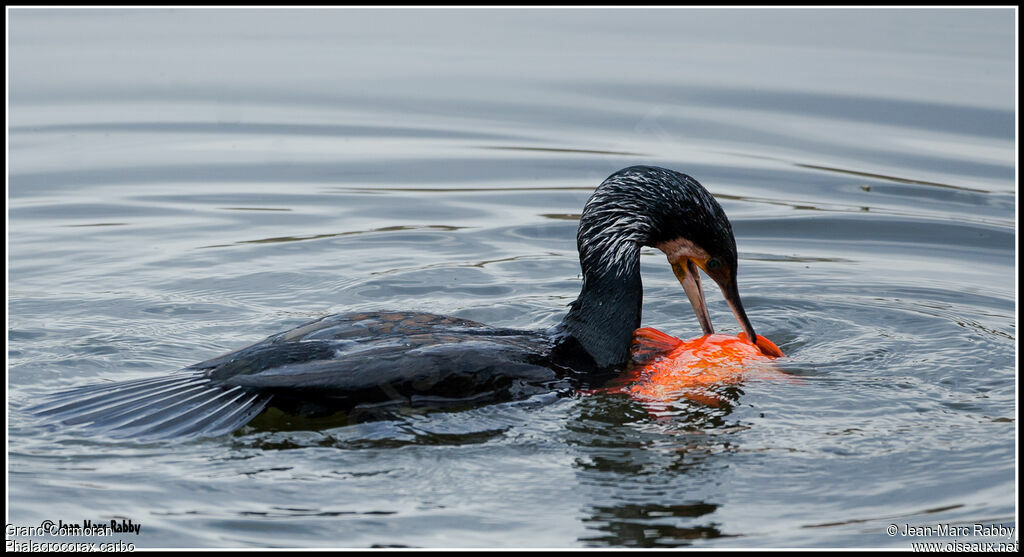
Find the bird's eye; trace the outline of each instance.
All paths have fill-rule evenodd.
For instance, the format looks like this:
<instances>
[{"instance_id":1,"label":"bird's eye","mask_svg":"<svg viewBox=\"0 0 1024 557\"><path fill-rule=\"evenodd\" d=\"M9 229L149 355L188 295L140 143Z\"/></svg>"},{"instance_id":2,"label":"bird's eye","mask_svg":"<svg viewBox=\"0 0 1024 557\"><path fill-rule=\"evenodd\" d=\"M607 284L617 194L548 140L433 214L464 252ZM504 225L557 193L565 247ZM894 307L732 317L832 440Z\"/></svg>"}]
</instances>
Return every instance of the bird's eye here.
<instances>
[{"instance_id":1,"label":"bird's eye","mask_svg":"<svg viewBox=\"0 0 1024 557\"><path fill-rule=\"evenodd\" d=\"M718 259L712 258L707 260L705 266L707 270L715 270L721 266L721 262Z\"/></svg>"}]
</instances>

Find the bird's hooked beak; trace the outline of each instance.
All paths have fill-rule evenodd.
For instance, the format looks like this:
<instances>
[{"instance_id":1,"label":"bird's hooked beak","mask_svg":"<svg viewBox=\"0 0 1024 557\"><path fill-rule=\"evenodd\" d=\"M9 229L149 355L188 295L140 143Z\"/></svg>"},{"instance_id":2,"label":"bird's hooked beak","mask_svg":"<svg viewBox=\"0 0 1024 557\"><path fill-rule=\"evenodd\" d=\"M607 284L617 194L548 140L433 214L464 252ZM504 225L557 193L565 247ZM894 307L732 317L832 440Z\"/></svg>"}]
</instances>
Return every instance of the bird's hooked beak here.
<instances>
[{"instance_id":1,"label":"bird's hooked beak","mask_svg":"<svg viewBox=\"0 0 1024 557\"><path fill-rule=\"evenodd\" d=\"M673 271L687 295L705 335L713 334L714 330L707 307L698 269L702 270L718 284L726 301L747 337L751 339L757 338L752 325L744 310L739 294L735 278L731 273L722 272L721 268L713 270L707 268L707 258L702 259L687 257L680 257L670 261Z\"/></svg>"},{"instance_id":2,"label":"bird's hooked beak","mask_svg":"<svg viewBox=\"0 0 1024 557\"><path fill-rule=\"evenodd\" d=\"M764 354L775 357L782 356L781 351L766 339L757 336L751 323L745 312L739 293L735 274L725 266L720 265L713 269L708 267L709 258L699 254L687 253L681 255L678 250L674 253L668 253L669 261L676 276L687 295L705 335L713 334L714 330L706 304L698 269L703 271L718 284L729 307L743 330L744 340L752 341Z\"/></svg>"}]
</instances>

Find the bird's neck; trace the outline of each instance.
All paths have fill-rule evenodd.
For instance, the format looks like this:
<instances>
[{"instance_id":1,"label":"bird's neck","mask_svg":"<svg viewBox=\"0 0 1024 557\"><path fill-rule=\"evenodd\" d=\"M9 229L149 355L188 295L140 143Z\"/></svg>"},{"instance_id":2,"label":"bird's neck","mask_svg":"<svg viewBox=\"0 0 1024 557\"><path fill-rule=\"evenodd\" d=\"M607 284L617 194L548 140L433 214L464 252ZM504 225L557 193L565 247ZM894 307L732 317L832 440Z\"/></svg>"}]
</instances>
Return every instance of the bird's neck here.
<instances>
[{"instance_id":1,"label":"bird's neck","mask_svg":"<svg viewBox=\"0 0 1024 557\"><path fill-rule=\"evenodd\" d=\"M570 310L560 324L563 346L575 341L593 360L597 367L604 369L624 365L628 360L633 331L640 326L643 294L639 262L640 246L632 242L624 242L610 251L617 256L606 261L590 261L585 257L580 257L583 264L583 283L580 295L570 306Z\"/></svg>"}]
</instances>

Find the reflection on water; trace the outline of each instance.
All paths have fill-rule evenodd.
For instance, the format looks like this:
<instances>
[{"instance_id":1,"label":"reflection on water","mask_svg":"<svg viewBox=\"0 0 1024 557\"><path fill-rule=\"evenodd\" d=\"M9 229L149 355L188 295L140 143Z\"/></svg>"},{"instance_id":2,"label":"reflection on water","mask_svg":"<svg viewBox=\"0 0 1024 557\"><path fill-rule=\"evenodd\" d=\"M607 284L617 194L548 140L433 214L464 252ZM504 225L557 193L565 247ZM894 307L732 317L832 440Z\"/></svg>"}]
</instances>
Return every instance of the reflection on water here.
<instances>
[{"instance_id":1,"label":"reflection on water","mask_svg":"<svg viewBox=\"0 0 1024 557\"><path fill-rule=\"evenodd\" d=\"M908 547L909 540L885 534L888 524L1015 523L1016 190L1014 18L1005 10L22 10L10 16L8 372L9 522L20 525L128 518L144 525L136 546L153 547ZM176 444L89 440L39 423L19 411L43 394L64 387L163 374L335 311L394 309L450 314L499 326L532 329L556 324L580 289L575 223L591 191L609 174L633 163L665 166L693 175L721 200L738 238L740 291L754 326L788 355L776 364L785 381L749 379L710 387L722 405L684 399L647 407L623 394L554 393L511 403L432 412L393 408L368 422L345 415L306 421L270 414L234 436ZM685 339L699 333L691 308L660 251L643 250L644 323ZM709 290L709 312L724 334L739 330L719 293Z\"/></svg>"},{"instance_id":2,"label":"reflection on water","mask_svg":"<svg viewBox=\"0 0 1024 557\"><path fill-rule=\"evenodd\" d=\"M578 540L592 546L670 547L691 545L691 540L726 536L710 515L719 507L714 496L700 501L689 485L709 481L709 472L718 466L713 456L730 450L730 434L736 431L728 418L733 404L720 404L713 407L681 399L676 408L660 412L652 419L642 405L622 395L599 396L578 405L579 416L568 425L574 443L582 449L575 461L579 486L591 492L592 501L584 510L587 533ZM722 397L735 403L742 392L738 387L729 387Z\"/></svg>"},{"instance_id":3,"label":"reflection on water","mask_svg":"<svg viewBox=\"0 0 1024 557\"><path fill-rule=\"evenodd\" d=\"M697 503L688 505L624 505L616 507L598 507L591 509L592 516L584 521L595 523L601 534L580 539L589 545L601 545L635 547L675 547L691 545L687 540L717 538L723 535L713 523L687 527L676 526L676 524L691 522L715 511L717 507L704 503Z\"/></svg>"}]
</instances>

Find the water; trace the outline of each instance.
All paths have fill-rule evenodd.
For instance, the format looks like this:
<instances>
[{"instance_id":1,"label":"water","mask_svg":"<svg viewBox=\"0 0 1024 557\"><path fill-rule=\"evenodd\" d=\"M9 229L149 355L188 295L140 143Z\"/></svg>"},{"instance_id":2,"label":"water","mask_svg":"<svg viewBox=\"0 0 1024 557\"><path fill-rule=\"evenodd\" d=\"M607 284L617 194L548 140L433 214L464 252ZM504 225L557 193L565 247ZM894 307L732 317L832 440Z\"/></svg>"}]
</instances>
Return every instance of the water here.
<instances>
[{"instance_id":1,"label":"water","mask_svg":"<svg viewBox=\"0 0 1024 557\"><path fill-rule=\"evenodd\" d=\"M886 526L1016 525L1016 319L1015 12L1008 10L18 10L10 11L8 275L8 524L126 520L142 525L140 535L30 539L132 542L138 547L221 546L472 546L909 547L911 541L998 541L997 536L890 537ZM755 327L785 350L784 381L750 380L722 391L733 402L714 409L684 400L654 413L622 395L552 398L347 426L262 430L181 444L108 442L48 428L20 410L46 392L94 382L157 376L328 313L389 308L444 313L509 327L540 328L556 323L581 286L574 239L577 215L593 188L615 169L649 163L690 173L716 194L733 222L740 253L740 290ZM644 324L687 338L700 332L685 296L659 252L643 254ZM712 320L722 332L739 329L714 288L708 293Z\"/></svg>"}]
</instances>

